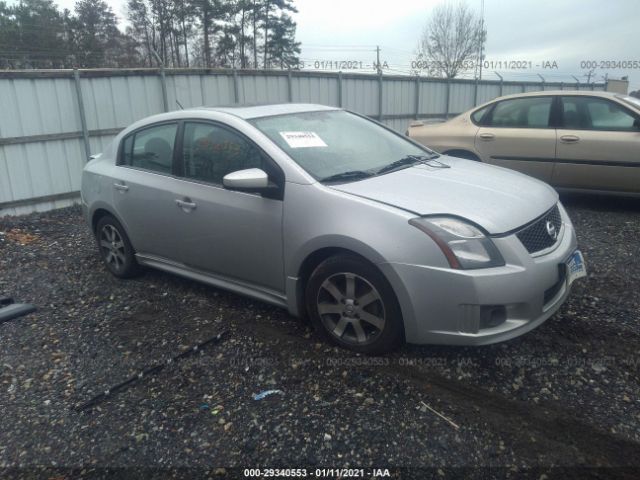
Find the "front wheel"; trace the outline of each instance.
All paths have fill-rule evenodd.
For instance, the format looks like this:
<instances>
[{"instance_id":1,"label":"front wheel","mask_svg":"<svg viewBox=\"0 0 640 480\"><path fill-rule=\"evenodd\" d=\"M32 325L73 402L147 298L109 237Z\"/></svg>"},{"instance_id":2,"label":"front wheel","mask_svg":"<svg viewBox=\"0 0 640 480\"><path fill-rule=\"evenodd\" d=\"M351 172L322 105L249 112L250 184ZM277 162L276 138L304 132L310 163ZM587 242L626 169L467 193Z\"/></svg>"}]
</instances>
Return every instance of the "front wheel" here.
<instances>
[{"instance_id":1,"label":"front wheel","mask_svg":"<svg viewBox=\"0 0 640 480\"><path fill-rule=\"evenodd\" d=\"M328 258L315 269L308 282L305 294L307 309L314 328L326 338L339 346L358 352L369 354L381 354L396 349L404 340L404 331L401 311L393 290L386 279L374 266L357 256L342 254Z\"/></svg>"}]
</instances>

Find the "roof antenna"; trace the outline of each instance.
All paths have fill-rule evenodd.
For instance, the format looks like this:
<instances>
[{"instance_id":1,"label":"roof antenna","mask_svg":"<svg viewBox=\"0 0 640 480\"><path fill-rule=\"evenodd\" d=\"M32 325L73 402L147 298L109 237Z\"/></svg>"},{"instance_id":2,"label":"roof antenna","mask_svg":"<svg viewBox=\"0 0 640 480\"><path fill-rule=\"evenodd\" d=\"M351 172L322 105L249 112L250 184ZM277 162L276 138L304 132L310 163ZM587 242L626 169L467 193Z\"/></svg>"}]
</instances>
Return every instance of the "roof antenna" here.
<instances>
[{"instance_id":1,"label":"roof antenna","mask_svg":"<svg viewBox=\"0 0 640 480\"><path fill-rule=\"evenodd\" d=\"M175 100L177 104L180 108L182 110L184 110L184 108L180 102L177 99Z\"/></svg>"}]
</instances>

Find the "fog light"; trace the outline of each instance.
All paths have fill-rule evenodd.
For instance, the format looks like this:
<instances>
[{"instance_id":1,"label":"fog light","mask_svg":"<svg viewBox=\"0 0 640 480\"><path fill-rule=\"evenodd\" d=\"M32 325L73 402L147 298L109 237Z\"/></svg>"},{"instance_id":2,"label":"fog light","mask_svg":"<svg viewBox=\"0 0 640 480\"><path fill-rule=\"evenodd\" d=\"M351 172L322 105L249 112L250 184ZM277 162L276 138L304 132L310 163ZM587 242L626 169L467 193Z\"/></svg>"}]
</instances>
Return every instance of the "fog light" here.
<instances>
[{"instance_id":1,"label":"fog light","mask_svg":"<svg viewBox=\"0 0 640 480\"><path fill-rule=\"evenodd\" d=\"M481 306L480 315L480 328L482 329L493 328L498 326L505 322L507 317L506 307L502 305L494 305L492 306Z\"/></svg>"}]
</instances>

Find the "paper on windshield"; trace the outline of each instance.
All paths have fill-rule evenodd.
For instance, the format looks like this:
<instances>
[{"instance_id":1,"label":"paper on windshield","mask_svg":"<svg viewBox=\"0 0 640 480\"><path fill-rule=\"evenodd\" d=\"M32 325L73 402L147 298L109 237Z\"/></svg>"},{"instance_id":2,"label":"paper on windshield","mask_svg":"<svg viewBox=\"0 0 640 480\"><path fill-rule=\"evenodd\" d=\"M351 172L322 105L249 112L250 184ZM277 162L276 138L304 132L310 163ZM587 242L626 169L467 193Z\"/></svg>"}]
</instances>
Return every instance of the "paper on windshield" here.
<instances>
[{"instance_id":1,"label":"paper on windshield","mask_svg":"<svg viewBox=\"0 0 640 480\"><path fill-rule=\"evenodd\" d=\"M309 131L287 131L279 133L291 148L327 147L327 145L315 132Z\"/></svg>"}]
</instances>

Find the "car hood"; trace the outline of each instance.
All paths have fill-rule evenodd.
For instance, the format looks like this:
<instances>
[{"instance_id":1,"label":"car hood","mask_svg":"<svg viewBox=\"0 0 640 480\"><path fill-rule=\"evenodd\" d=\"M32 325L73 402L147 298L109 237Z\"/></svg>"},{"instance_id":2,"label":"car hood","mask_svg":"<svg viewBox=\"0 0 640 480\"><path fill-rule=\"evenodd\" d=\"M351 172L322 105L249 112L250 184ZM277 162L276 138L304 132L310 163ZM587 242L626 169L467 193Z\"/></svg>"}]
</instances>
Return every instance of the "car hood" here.
<instances>
[{"instance_id":1,"label":"car hood","mask_svg":"<svg viewBox=\"0 0 640 480\"><path fill-rule=\"evenodd\" d=\"M518 228L538 217L551 208L558 200L558 195L548 184L512 170L442 155L438 160L451 168L436 168L421 164L391 173L354 182L329 186L336 190L397 207L419 215L447 214L465 218L479 225L491 234L501 234Z\"/></svg>"}]
</instances>

